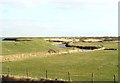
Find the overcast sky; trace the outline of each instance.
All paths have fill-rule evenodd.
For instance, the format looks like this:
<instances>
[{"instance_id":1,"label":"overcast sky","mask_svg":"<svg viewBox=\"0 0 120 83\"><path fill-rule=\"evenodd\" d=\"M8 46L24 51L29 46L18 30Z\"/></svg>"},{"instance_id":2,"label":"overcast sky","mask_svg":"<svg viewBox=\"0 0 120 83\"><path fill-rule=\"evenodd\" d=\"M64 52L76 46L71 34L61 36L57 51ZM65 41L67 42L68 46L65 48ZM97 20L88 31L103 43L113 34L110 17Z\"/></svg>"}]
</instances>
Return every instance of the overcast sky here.
<instances>
[{"instance_id":1,"label":"overcast sky","mask_svg":"<svg viewBox=\"0 0 120 83\"><path fill-rule=\"evenodd\" d=\"M117 36L118 34L118 1L120 0L0 0L0 31L1 31L0 35L5 36L13 37L14 36L32 36L30 37L37 36L39 37L44 36Z\"/></svg>"}]
</instances>

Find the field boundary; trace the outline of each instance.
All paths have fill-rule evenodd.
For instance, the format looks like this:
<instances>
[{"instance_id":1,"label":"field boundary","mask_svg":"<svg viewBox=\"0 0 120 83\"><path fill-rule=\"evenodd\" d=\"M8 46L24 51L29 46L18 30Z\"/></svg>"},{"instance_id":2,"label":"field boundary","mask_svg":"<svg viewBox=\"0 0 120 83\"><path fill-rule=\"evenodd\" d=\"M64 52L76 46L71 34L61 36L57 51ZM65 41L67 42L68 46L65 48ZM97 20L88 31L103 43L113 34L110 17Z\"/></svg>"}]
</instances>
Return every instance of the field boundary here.
<instances>
[{"instance_id":1,"label":"field boundary","mask_svg":"<svg viewBox=\"0 0 120 83\"><path fill-rule=\"evenodd\" d=\"M12 55L0 56L0 62L5 62L10 61L8 62L14 61L18 61L28 59L35 57L46 57L50 56L63 54L70 53L84 52L96 51L94 50L85 51L78 49L74 49L72 50L64 51L54 52L56 53L42 52L36 52L28 53L16 54ZM102 50L105 48L101 48L99 49L95 49L98 50Z\"/></svg>"},{"instance_id":2,"label":"field boundary","mask_svg":"<svg viewBox=\"0 0 120 83\"><path fill-rule=\"evenodd\" d=\"M8 71L6 74L5 73L0 75L1 77L0 78L8 78L9 79L9 78L13 78L17 80L22 80L22 79L29 79L29 80L40 81L40 80L44 80L45 81L45 80L53 80L53 81L68 81L68 82L72 82L73 81L73 82L76 81L77 81L72 79L73 76L74 76L74 74L73 75L70 72L66 72L66 77L67 77L67 79L60 79L60 78L56 78L57 77L51 79L51 77L49 76L49 74L47 70L45 71L45 74L44 77L31 77L31 76L29 76L29 74L30 72L26 71L26 75L23 76L19 76L19 75L13 75L10 73L10 71ZM97 75L93 73L90 73L90 75L89 75L90 79L88 81L95 82L97 81L95 77ZM115 74L113 76L111 76L111 80L110 81L112 81L112 83L117 83L119 81L116 79L117 77ZM79 81L84 81L85 82L85 80L79 80ZM107 80L101 80L101 81L107 81ZM77 76L82 76L78 74ZM88 75L87 75L88 76ZM78 81L78 80L77 80ZM100 80L99 81L100 81ZM106 82L105 83L106 83Z\"/></svg>"}]
</instances>

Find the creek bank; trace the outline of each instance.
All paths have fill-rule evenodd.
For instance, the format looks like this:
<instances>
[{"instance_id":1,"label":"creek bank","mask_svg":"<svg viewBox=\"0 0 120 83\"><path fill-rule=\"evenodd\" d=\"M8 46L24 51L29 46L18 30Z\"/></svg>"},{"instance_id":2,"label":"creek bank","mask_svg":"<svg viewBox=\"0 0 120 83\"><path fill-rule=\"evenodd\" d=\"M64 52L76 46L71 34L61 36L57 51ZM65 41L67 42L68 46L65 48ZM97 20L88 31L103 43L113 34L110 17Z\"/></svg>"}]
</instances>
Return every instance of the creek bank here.
<instances>
[{"instance_id":1,"label":"creek bank","mask_svg":"<svg viewBox=\"0 0 120 83\"><path fill-rule=\"evenodd\" d=\"M116 50L118 49L112 48L106 48L103 50Z\"/></svg>"},{"instance_id":2,"label":"creek bank","mask_svg":"<svg viewBox=\"0 0 120 83\"><path fill-rule=\"evenodd\" d=\"M83 50L93 50L103 48L103 46L85 46L73 45L69 44L71 43L65 42L67 43L60 44L56 44L56 46L61 47L68 47L75 48Z\"/></svg>"}]
</instances>

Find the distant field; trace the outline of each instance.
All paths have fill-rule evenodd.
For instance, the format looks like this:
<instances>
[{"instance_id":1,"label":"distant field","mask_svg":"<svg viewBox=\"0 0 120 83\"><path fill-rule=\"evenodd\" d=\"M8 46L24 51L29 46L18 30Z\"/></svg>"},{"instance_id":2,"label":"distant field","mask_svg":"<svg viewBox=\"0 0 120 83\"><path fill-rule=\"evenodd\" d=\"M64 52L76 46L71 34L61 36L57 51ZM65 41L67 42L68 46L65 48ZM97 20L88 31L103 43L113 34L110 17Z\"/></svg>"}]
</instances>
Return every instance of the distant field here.
<instances>
[{"instance_id":1,"label":"distant field","mask_svg":"<svg viewBox=\"0 0 120 83\"><path fill-rule=\"evenodd\" d=\"M2 42L2 55L17 54L23 53L38 52L46 52L50 49L53 49L57 51L59 50L63 50L63 48L60 48L52 45L48 42L44 41L46 40L40 39L31 39L31 41L24 41L10 42Z\"/></svg>"},{"instance_id":2,"label":"distant field","mask_svg":"<svg viewBox=\"0 0 120 83\"><path fill-rule=\"evenodd\" d=\"M114 42L89 42L91 43L87 42L78 42L76 43L71 43L74 45L82 45L80 46L84 45L82 46L86 45L90 46L95 45L102 45L107 48L113 48L118 49L118 43Z\"/></svg>"},{"instance_id":3,"label":"distant field","mask_svg":"<svg viewBox=\"0 0 120 83\"><path fill-rule=\"evenodd\" d=\"M52 56L45 57L39 58L41 57L36 57L20 61L9 62L5 62L2 64L2 68L3 74L7 74L8 72L8 67L10 70L10 74L14 75L25 76L26 76L26 68L29 72L29 76L34 77L41 78L45 78L45 72L47 69L48 73L48 78L56 79L55 78L61 79L68 80L68 74L66 73L70 72L71 79L74 81L80 80L89 81L91 80L91 74L94 73L94 80L101 81L113 81L113 75L115 74L117 78L118 76L118 50L98 50L96 51L90 51L73 53L69 53ZM15 54L37 52L43 52L43 51L47 52L49 49L60 50L64 51L65 50L70 50L65 48L60 48L52 45L48 42L47 42L42 39L34 39L31 41L12 42L3 42L2 47L3 55ZM118 49L118 43L112 42L106 42L100 43L102 42L94 43L85 43L78 42L80 43L72 43L75 45L98 45L102 44L104 47L109 48L114 48ZM118 78L115 79L118 80Z\"/></svg>"}]
</instances>

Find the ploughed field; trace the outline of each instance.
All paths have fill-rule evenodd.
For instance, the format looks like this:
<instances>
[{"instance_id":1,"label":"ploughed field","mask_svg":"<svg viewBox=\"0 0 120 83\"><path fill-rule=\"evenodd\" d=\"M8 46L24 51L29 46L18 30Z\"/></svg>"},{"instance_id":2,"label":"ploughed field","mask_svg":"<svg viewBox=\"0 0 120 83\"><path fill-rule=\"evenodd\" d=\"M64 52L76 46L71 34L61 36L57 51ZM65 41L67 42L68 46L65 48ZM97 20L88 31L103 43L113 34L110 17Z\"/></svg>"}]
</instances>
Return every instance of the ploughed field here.
<instances>
[{"instance_id":1,"label":"ploughed field","mask_svg":"<svg viewBox=\"0 0 120 83\"><path fill-rule=\"evenodd\" d=\"M30 58L23 60L19 61L14 61L8 62L10 61L4 62L2 64L2 73L4 74L8 74L18 76L27 76L35 78L45 78L46 74L46 69L48 78L55 79L57 78L58 79L68 80L68 72L69 72L71 80L76 81L80 80L83 81L91 81L92 77L92 72L94 75L94 80L99 81L113 81L113 76L116 75L116 80L118 80L118 50L97 50L95 51L87 51L71 53L55 54L53 56L43 57L36 57ZM8 42L3 42L2 44L3 50L2 48L3 54L1 55L5 56L24 53L41 52L46 52L50 49L53 49L57 51L65 51L71 49L69 48L62 48L54 46L42 39L32 39L32 41ZM114 48L118 49L118 44L115 42L102 42L104 43L99 42L93 44L97 44L97 45L101 44L105 47L110 48ZM74 44L81 45L81 43L74 43ZM87 43L85 43L84 41L84 44L89 44ZM93 43L89 43L90 44L92 45ZM83 45L83 41L82 43Z\"/></svg>"}]
</instances>

